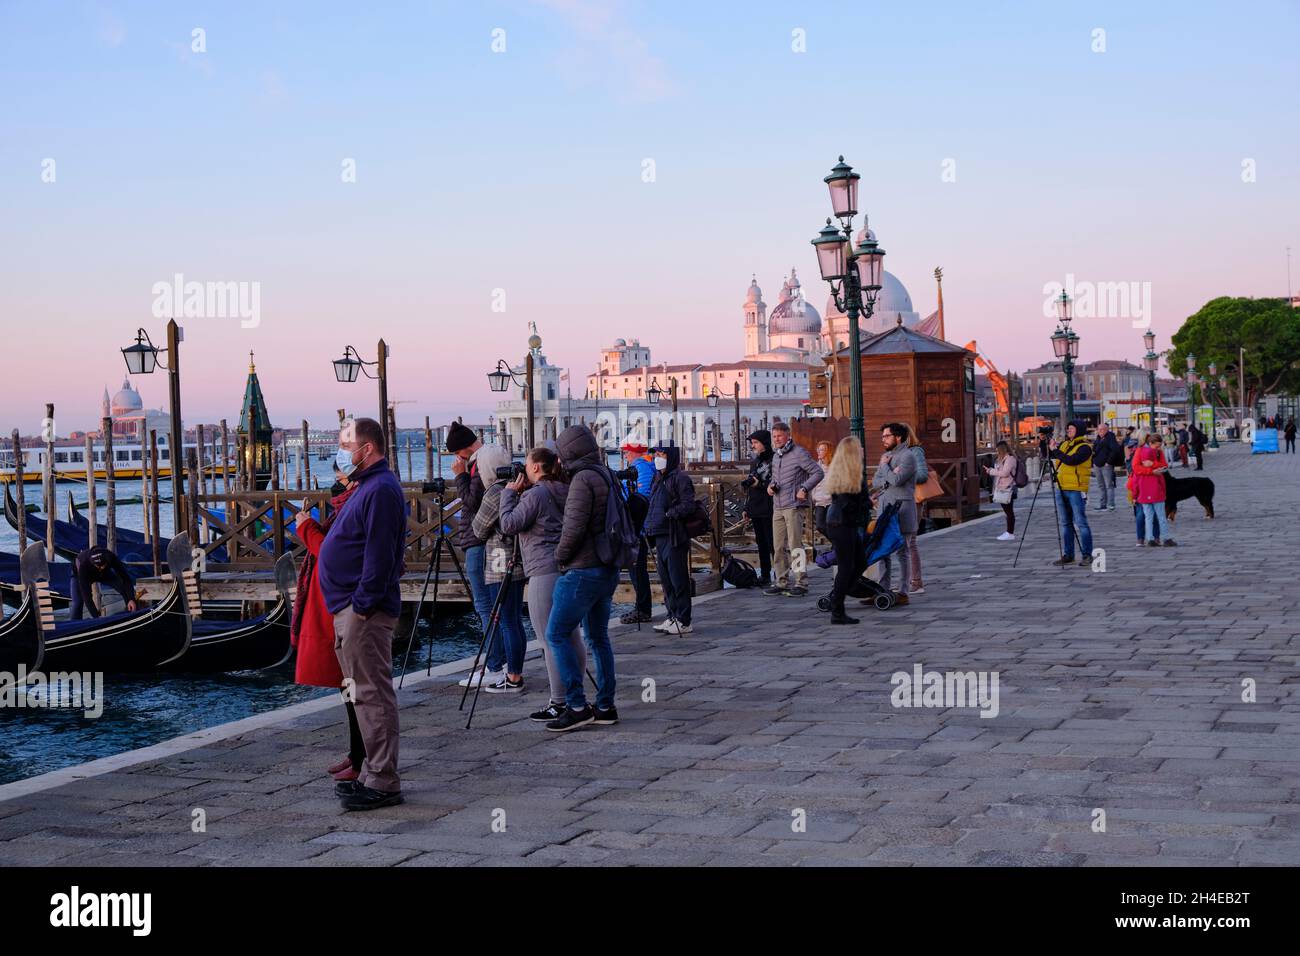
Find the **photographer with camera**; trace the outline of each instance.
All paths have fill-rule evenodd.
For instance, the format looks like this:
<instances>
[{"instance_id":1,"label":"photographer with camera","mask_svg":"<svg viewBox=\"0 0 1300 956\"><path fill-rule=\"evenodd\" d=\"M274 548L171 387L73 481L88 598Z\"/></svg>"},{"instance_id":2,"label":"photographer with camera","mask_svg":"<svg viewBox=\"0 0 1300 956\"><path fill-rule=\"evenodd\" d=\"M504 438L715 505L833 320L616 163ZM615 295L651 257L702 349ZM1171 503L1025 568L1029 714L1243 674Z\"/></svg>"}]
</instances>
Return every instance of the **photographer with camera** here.
<instances>
[{"instance_id":1,"label":"photographer with camera","mask_svg":"<svg viewBox=\"0 0 1300 956\"><path fill-rule=\"evenodd\" d=\"M487 477L485 492L472 522L472 532L477 539L484 542L484 577L490 608L496 606L498 613L497 633L489 642L486 665L489 672L506 671L484 685L488 693L516 693L523 690L522 668L526 642L522 619L522 609L524 585L522 564L518 555L514 536L502 532L498 519L502 492L507 483L523 474L522 466L512 463L510 453L500 445L485 445L477 453L477 465ZM498 595L503 587L509 588L497 604Z\"/></svg>"},{"instance_id":2,"label":"photographer with camera","mask_svg":"<svg viewBox=\"0 0 1300 956\"><path fill-rule=\"evenodd\" d=\"M650 505L645 524L645 536L656 548L657 564L669 616L653 630L680 636L691 633L692 589L689 562L690 537L686 531L684 519L695 510L695 495L690 478L680 470L680 448L671 445L656 449L654 464L656 472L650 495Z\"/></svg>"},{"instance_id":3,"label":"photographer with camera","mask_svg":"<svg viewBox=\"0 0 1300 956\"><path fill-rule=\"evenodd\" d=\"M484 572L485 566L485 544L473 534L472 523L484 495L485 488L476 459L484 444L473 431L459 422L452 422L446 434L446 449L455 456L452 465L457 495L460 501L459 521L454 543L464 554L466 576L470 585L472 602L485 633L489 625L492 603L488 595ZM489 673L491 668L485 668L461 681L461 686L486 679L493 682L502 678L502 673Z\"/></svg>"},{"instance_id":4,"label":"photographer with camera","mask_svg":"<svg viewBox=\"0 0 1300 956\"><path fill-rule=\"evenodd\" d=\"M630 436L621 449L626 467L624 471L617 473L616 477L626 483L626 498L634 491L648 500L655 473L652 456L648 452L648 447L637 438ZM623 615L619 620L626 624L637 624L652 621L652 594L648 570L649 543L641 533L637 558L630 574L636 597L636 605L634 610Z\"/></svg>"},{"instance_id":5,"label":"photographer with camera","mask_svg":"<svg viewBox=\"0 0 1300 956\"><path fill-rule=\"evenodd\" d=\"M499 528L505 533L518 536L527 583L526 594L529 618L544 655L550 690L549 706L529 715L532 720L549 722L561 716L566 708L565 686L554 655L547 646L546 633L552 608L555 585L560 575L555 556L563 525L565 505L569 488L556 453L545 447L536 447L528 453L524 474L518 476L503 488L500 498ZM582 670L586 669L586 651L579 628L575 626L569 634L569 645Z\"/></svg>"},{"instance_id":6,"label":"photographer with camera","mask_svg":"<svg viewBox=\"0 0 1300 956\"><path fill-rule=\"evenodd\" d=\"M767 489L773 505L774 561L774 581L772 587L765 589L766 594L800 596L808 592L805 585L806 573L802 558L805 523L810 493L823 478L823 471L806 449L793 441L788 423L776 422L771 429L774 452L772 463L772 477ZM796 551L801 553L797 560L793 556Z\"/></svg>"},{"instance_id":7,"label":"photographer with camera","mask_svg":"<svg viewBox=\"0 0 1300 956\"><path fill-rule=\"evenodd\" d=\"M1058 444L1054 439L1048 442L1048 459L1058 463L1054 472L1057 500L1058 522L1062 543L1062 556L1052 563L1058 567L1074 563L1075 537L1077 531L1081 552L1079 566L1090 567L1092 563L1093 538L1086 514L1086 496L1089 488L1093 455L1093 451L1086 435L1086 424L1080 419L1067 424L1065 439Z\"/></svg>"},{"instance_id":8,"label":"photographer with camera","mask_svg":"<svg viewBox=\"0 0 1300 956\"><path fill-rule=\"evenodd\" d=\"M615 659L607 632L613 596L634 535L617 483L594 434L586 425L572 425L562 431L557 440L558 455L570 479L560 537L554 552L560 576L556 583L546 633L549 652L553 654L565 688L566 710L546 725L547 731L568 732L590 723L613 724L619 719L614 705L616 684ZM586 703L583 664L570 646L570 635L581 622L596 672L597 694L594 708ZM620 530L619 541L611 541L610 528Z\"/></svg>"},{"instance_id":9,"label":"photographer with camera","mask_svg":"<svg viewBox=\"0 0 1300 956\"><path fill-rule=\"evenodd\" d=\"M763 588L770 587L773 554L772 499L767 493L768 485L771 479L773 454L771 433L763 428L755 431L748 436L752 451L752 458L747 476L740 484L746 491L746 499L741 518L751 521L753 527L761 572L756 586Z\"/></svg>"}]
</instances>

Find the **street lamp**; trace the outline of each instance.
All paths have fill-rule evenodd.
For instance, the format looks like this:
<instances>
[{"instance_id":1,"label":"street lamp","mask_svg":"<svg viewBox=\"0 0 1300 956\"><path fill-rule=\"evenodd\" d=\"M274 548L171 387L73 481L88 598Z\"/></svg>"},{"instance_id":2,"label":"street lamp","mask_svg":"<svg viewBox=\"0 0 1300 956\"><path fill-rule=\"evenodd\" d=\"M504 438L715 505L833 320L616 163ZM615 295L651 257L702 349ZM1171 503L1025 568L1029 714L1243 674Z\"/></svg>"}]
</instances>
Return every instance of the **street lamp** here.
<instances>
[{"instance_id":1,"label":"street lamp","mask_svg":"<svg viewBox=\"0 0 1300 956\"><path fill-rule=\"evenodd\" d=\"M389 443L388 398L386 362L388 355L388 348L384 340L380 339L377 344L377 359L373 361L363 360L355 347L348 344L342 357L333 361L333 365L337 381L341 383L352 383L357 381L359 373L378 382L379 402L379 410L378 421L383 435L384 447L383 454L388 457L390 450ZM375 366L376 371L373 375L369 370L369 366Z\"/></svg>"},{"instance_id":2,"label":"street lamp","mask_svg":"<svg viewBox=\"0 0 1300 956\"><path fill-rule=\"evenodd\" d=\"M1186 355L1186 372L1184 378L1187 393L1188 413L1188 425L1190 426L1195 416L1194 386L1196 381L1195 371L1196 363L1196 356L1190 352Z\"/></svg>"},{"instance_id":3,"label":"street lamp","mask_svg":"<svg viewBox=\"0 0 1300 956\"><path fill-rule=\"evenodd\" d=\"M1060 296L1056 301L1058 326L1051 337L1054 353L1061 361L1065 379L1065 400L1062 406L1062 429L1074 418L1073 372L1079 351L1079 336L1070 329L1070 323L1072 319L1072 300L1063 288Z\"/></svg>"},{"instance_id":4,"label":"street lamp","mask_svg":"<svg viewBox=\"0 0 1300 956\"><path fill-rule=\"evenodd\" d=\"M180 477L183 467L180 378L179 345L183 338L182 330L173 318L167 324L167 347L161 350L154 346L144 328L138 328L136 343L121 349L130 374L150 374L160 365L168 372L170 424L168 444L173 503L173 534L179 534L182 529L182 504L184 496L181 492ZM160 351L166 351L168 362L165 366L157 359Z\"/></svg>"},{"instance_id":5,"label":"street lamp","mask_svg":"<svg viewBox=\"0 0 1300 956\"><path fill-rule=\"evenodd\" d=\"M827 411L828 417L833 417L834 413L834 374L835 368L834 364L830 364L826 368L824 372L828 392ZM832 353L832 363L835 361L834 353Z\"/></svg>"},{"instance_id":6,"label":"street lamp","mask_svg":"<svg viewBox=\"0 0 1300 956\"><path fill-rule=\"evenodd\" d=\"M652 379L651 383L646 392L646 398L648 403L652 406L658 406L663 393L657 384L657 379Z\"/></svg>"},{"instance_id":7,"label":"street lamp","mask_svg":"<svg viewBox=\"0 0 1300 956\"><path fill-rule=\"evenodd\" d=\"M511 382L524 388L526 397L526 442L529 449L535 447L534 400L534 350L540 348L541 338L535 334L529 338L530 349L525 360L525 371L522 378L518 377L509 364L503 359L499 359L495 368L487 374L490 389L495 392L505 392Z\"/></svg>"},{"instance_id":8,"label":"street lamp","mask_svg":"<svg viewBox=\"0 0 1300 956\"><path fill-rule=\"evenodd\" d=\"M1151 413L1149 425L1150 430L1154 431L1156 427L1156 411L1157 401L1156 378L1159 362L1159 356L1154 350L1155 334L1149 330L1142 336L1147 351L1143 359L1144 366L1148 373L1149 377L1151 408Z\"/></svg>"},{"instance_id":9,"label":"street lamp","mask_svg":"<svg viewBox=\"0 0 1300 956\"><path fill-rule=\"evenodd\" d=\"M1216 403L1218 396L1218 390L1223 379L1219 376L1216 362L1212 361L1207 365L1208 377L1208 383L1210 390L1210 422L1211 430L1209 448L1218 450L1216 416Z\"/></svg>"},{"instance_id":10,"label":"street lamp","mask_svg":"<svg viewBox=\"0 0 1300 956\"><path fill-rule=\"evenodd\" d=\"M719 403L720 394L716 388L717 387L711 387L706 397L708 407L713 408L717 408Z\"/></svg>"},{"instance_id":11,"label":"street lamp","mask_svg":"<svg viewBox=\"0 0 1300 956\"><path fill-rule=\"evenodd\" d=\"M880 248L865 219L857 248L852 247L852 222L858 211L858 185L861 177L840 156L838 163L824 180L829 190L833 215L841 222L837 229L828 217L825 226L812 242L816 251L821 276L830 286L835 305L848 317L850 345L850 431L865 446L863 412L859 319L869 320L874 311L877 294L882 286L884 249Z\"/></svg>"}]
</instances>

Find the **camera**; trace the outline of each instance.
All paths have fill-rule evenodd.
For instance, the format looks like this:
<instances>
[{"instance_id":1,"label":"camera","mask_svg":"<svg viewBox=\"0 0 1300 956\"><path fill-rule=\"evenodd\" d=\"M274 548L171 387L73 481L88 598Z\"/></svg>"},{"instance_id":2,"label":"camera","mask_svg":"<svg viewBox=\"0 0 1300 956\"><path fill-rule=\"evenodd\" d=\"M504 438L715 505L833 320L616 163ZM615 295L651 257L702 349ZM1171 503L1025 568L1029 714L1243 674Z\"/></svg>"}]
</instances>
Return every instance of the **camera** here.
<instances>
[{"instance_id":1,"label":"camera","mask_svg":"<svg viewBox=\"0 0 1300 956\"><path fill-rule=\"evenodd\" d=\"M525 474L525 469L523 464L519 462L512 462L510 465L498 467L495 471L495 475L497 479L512 480Z\"/></svg>"},{"instance_id":2,"label":"camera","mask_svg":"<svg viewBox=\"0 0 1300 956\"><path fill-rule=\"evenodd\" d=\"M421 490L422 494L441 494L445 492L446 486L446 479L442 477L437 477L422 483Z\"/></svg>"},{"instance_id":3,"label":"camera","mask_svg":"<svg viewBox=\"0 0 1300 956\"><path fill-rule=\"evenodd\" d=\"M621 470L612 472L615 479L619 481L637 481L639 477L638 469L633 465Z\"/></svg>"},{"instance_id":4,"label":"camera","mask_svg":"<svg viewBox=\"0 0 1300 956\"><path fill-rule=\"evenodd\" d=\"M779 484L775 482L770 482L769 487L773 494L780 494L781 488Z\"/></svg>"}]
</instances>

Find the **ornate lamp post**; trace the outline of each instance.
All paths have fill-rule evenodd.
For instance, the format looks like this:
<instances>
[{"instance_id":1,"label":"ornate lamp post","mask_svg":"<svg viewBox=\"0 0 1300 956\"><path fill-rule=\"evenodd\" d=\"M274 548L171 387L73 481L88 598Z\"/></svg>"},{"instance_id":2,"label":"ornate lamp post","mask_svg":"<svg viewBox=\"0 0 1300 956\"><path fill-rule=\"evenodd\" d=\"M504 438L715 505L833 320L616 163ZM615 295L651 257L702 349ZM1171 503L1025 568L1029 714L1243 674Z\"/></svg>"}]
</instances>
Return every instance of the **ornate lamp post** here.
<instances>
[{"instance_id":1,"label":"ornate lamp post","mask_svg":"<svg viewBox=\"0 0 1300 956\"><path fill-rule=\"evenodd\" d=\"M865 444L864 433L859 328L859 317L869 320L874 311L877 295L882 285L884 250L878 246L874 234L867 226L865 214L861 241L855 250L852 246L852 222L857 213L859 176L840 156L838 163L824 180L828 186L834 215L840 222L838 229L827 218L826 225L812 242L816 250L821 277L830 285L835 304L847 316L849 324L850 396L850 432Z\"/></svg>"},{"instance_id":2,"label":"ornate lamp post","mask_svg":"<svg viewBox=\"0 0 1300 956\"><path fill-rule=\"evenodd\" d=\"M1156 374L1159 364L1159 356L1154 350L1155 334L1149 330L1142 336L1147 351L1143 359L1144 366L1149 375L1150 397L1151 404L1149 429L1154 431L1156 427L1156 411L1157 401Z\"/></svg>"},{"instance_id":3,"label":"ornate lamp post","mask_svg":"<svg viewBox=\"0 0 1300 956\"><path fill-rule=\"evenodd\" d=\"M541 337L534 333L528 339L529 350L525 360L525 371L522 379L518 378L508 362L500 358L494 370L487 373L490 389L495 392L505 392L511 382L524 388L527 408L526 413L526 439L528 450L536 447L535 439L534 390L534 356L541 346Z\"/></svg>"},{"instance_id":4,"label":"ornate lamp post","mask_svg":"<svg viewBox=\"0 0 1300 956\"><path fill-rule=\"evenodd\" d=\"M1208 447L1215 450L1220 447L1217 441L1216 405L1220 380L1217 364L1212 360L1207 367L1209 377L1207 381L1210 391L1210 424L1211 432Z\"/></svg>"},{"instance_id":5,"label":"ornate lamp post","mask_svg":"<svg viewBox=\"0 0 1300 956\"><path fill-rule=\"evenodd\" d=\"M121 349L130 374L151 374L160 365L168 372L170 427L168 442L173 505L173 534L179 534L182 529L182 509L181 474L184 467L182 439L179 344L183 339L183 331L173 318L167 324L167 347L161 350L154 346L144 328L138 328L136 343ZM158 360L159 351L167 353L168 364L163 365Z\"/></svg>"},{"instance_id":6,"label":"ornate lamp post","mask_svg":"<svg viewBox=\"0 0 1300 956\"><path fill-rule=\"evenodd\" d=\"M337 382L356 382L359 372L378 382L379 402L378 420L384 437L384 453L387 457L390 453L389 443L391 439L389 435L386 362L388 355L388 348L384 340L380 339L377 345L377 359L373 361L365 361L353 346L347 344L343 357L333 362ZM370 365L377 369L373 375L369 370Z\"/></svg>"},{"instance_id":7,"label":"ornate lamp post","mask_svg":"<svg viewBox=\"0 0 1300 956\"><path fill-rule=\"evenodd\" d=\"M1195 370L1196 364L1196 356L1190 352L1186 355L1186 371L1184 379L1187 392L1188 412L1188 426L1193 422L1195 415L1194 387L1196 380Z\"/></svg>"},{"instance_id":8,"label":"ornate lamp post","mask_svg":"<svg viewBox=\"0 0 1300 956\"><path fill-rule=\"evenodd\" d=\"M1061 360L1065 379L1065 400L1062 406L1062 430L1074 417L1074 402L1073 373L1076 359L1079 353L1079 336L1070 329L1072 318L1072 301L1063 288L1060 297L1056 300L1059 325L1051 337L1055 356Z\"/></svg>"}]
</instances>

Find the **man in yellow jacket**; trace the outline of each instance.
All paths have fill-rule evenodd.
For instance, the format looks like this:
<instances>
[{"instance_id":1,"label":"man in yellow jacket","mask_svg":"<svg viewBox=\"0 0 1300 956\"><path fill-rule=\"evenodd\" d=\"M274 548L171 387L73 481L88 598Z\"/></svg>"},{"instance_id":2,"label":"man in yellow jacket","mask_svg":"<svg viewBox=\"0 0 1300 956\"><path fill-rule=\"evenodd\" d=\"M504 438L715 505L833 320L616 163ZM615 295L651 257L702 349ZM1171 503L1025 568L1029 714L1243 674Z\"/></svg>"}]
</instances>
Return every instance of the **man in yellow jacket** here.
<instances>
[{"instance_id":1,"label":"man in yellow jacket","mask_svg":"<svg viewBox=\"0 0 1300 956\"><path fill-rule=\"evenodd\" d=\"M1075 531L1077 530L1082 552L1079 562L1081 566L1090 567L1092 563L1093 541L1086 515L1086 496L1091 475L1092 449L1086 435L1086 424L1076 419L1068 424L1064 441L1058 443L1054 440L1049 443L1049 458L1056 462L1056 485L1058 521L1062 542L1062 556L1052 564L1062 568L1074 562Z\"/></svg>"}]
</instances>

